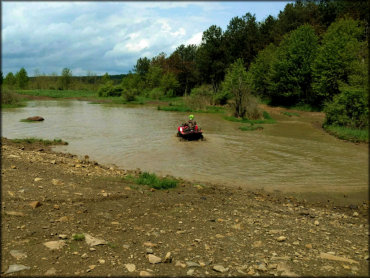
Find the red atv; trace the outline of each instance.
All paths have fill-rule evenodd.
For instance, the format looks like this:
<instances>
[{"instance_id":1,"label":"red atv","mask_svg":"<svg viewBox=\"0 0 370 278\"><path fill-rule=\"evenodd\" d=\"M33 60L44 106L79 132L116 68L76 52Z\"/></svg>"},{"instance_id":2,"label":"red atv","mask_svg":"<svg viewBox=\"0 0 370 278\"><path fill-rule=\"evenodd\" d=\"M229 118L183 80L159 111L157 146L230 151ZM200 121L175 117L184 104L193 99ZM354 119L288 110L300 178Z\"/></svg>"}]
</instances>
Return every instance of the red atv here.
<instances>
[{"instance_id":1,"label":"red atv","mask_svg":"<svg viewBox=\"0 0 370 278\"><path fill-rule=\"evenodd\" d=\"M191 140L199 140L199 139L203 140L202 130L196 124L194 128L190 128L189 125L185 124L182 124L182 125L178 127L178 131L177 136L190 141Z\"/></svg>"}]
</instances>

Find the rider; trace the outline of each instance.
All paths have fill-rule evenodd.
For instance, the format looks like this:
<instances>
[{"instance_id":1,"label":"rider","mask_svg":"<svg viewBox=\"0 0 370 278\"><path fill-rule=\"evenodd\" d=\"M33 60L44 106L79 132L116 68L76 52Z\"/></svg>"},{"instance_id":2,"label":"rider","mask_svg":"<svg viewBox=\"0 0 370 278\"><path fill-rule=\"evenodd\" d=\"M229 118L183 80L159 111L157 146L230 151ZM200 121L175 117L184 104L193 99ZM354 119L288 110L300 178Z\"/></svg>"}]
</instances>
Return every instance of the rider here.
<instances>
[{"instance_id":1,"label":"rider","mask_svg":"<svg viewBox=\"0 0 370 278\"><path fill-rule=\"evenodd\" d=\"M195 120L194 119L194 115L190 115L189 117L189 121L188 119L187 124L191 130L195 130L193 129L197 130L197 124Z\"/></svg>"}]
</instances>

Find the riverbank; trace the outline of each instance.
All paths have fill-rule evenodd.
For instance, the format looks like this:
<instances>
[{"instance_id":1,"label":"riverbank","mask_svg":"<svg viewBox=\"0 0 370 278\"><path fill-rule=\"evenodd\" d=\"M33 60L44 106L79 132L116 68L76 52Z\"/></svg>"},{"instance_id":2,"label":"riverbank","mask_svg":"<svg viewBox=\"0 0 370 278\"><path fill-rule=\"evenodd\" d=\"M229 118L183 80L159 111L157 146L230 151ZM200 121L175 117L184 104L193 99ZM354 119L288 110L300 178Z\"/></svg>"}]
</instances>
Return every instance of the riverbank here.
<instances>
[{"instance_id":1,"label":"riverbank","mask_svg":"<svg viewBox=\"0 0 370 278\"><path fill-rule=\"evenodd\" d=\"M181 180L176 188L165 190L156 190L132 183L123 177L139 174L139 170L131 172L112 166L104 166L89 160L88 156L82 158L69 154L52 152L50 147L38 143L30 144L15 143L2 138L2 273L6 273L11 265L22 265L28 268L10 275L37 275L54 274L58 275L101 276L113 275L128 276L230 276L255 275L329 276L368 275L368 206L338 207L334 205L300 202L288 196L208 184L202 186ZM90 242L90 237L103 240Z\"/></svg>"}]
</instances>

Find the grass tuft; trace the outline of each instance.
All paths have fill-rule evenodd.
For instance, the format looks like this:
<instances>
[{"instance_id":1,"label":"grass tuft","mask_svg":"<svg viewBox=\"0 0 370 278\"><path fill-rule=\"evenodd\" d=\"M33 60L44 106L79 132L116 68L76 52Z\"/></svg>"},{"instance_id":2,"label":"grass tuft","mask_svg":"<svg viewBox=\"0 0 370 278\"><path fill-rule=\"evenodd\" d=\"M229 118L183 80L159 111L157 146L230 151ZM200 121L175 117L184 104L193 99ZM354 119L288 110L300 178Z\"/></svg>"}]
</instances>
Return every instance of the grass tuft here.
<instances>
[{"instance_id":1,"label":"grass tuft","mask_svg":"<svg viewBox=\"0 0 370 278\"><path fill-rule=\"evenodd\" d=\"M85 239L85 235L83 234L73 234L72 237L73 240L78 241L83 241Z\"/></svg>"},{"instance_id":2,"label":"grass tuft","mask_svg":"<svg viewBox=\"0 0 370 278\"><path fill-rule=\"evenodd\" d=\"M15 143L26 143L30 144L35 143L40 143L44 145L68 145L68 142L66 142L60 139L56 139L52 140L42 139L31 137L29 138L23 138L11 139L9 140Z\"/></svg>"},{"instance_id":3,"label":"grass tuft","mask_svg":"<svg viewBox=\"0 0 370 278\"><path fill-rule=\"evenodd\" d=\"M126 179L134 182L141 185L146 185L152 188L157 189L166 189L173 188L177 186L178 181L173 179L167 178L161 178L157 177L154 173L152 174L147 172L143 172L143 173L139 175L140 176L136 178L131 176L127 176Z\"/></svg>"},{"instance_id":4,"label":"grass tuft","mask_svg":"<svg viewBox=\"0 0 370 278\"><path fill-rule=\"evenodd\" d=\"M346 127L338 126L324 125L323 127L328 133L333 135L340 139L347 140L353 142L364 142L368 143L369 141L369 130L365 129L355 129Z\"/></svg>"},{"instance_id":5,"label":"grass tuft","mask_svg":"<svg viewBox=\"0 0 370 278\"><path fill-rule=\"evenodd\" d=\"M301 116L297 113L284 111L285 112L282 112L280 113L289 117L296 116L297 117Z\"/></svg>"}]
</instances>

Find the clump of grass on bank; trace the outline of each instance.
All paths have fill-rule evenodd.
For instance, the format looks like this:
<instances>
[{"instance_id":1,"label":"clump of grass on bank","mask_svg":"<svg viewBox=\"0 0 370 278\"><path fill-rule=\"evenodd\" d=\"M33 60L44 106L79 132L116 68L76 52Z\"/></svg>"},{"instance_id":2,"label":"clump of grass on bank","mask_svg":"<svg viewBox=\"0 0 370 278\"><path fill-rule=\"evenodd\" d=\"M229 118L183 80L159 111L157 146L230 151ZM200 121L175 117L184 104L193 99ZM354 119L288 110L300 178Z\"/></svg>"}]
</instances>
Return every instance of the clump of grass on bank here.
<instances>
[{"instance_id":1,"label":"clump of grass on bank","mask_svg":"<svg viewBox=\"0 0 370 278\"><path fill-rule=\"evenodd\" d=\"M83 234L73 234L72 237L73 240L78 241L83 241L85 239L85 235Z\"/></svg>"},{"instance_id":2,"label":"clump of grass on bank","mask_svg":"<svg viewBox=\"0 0 370 278\"><path fill-rule=\"evenodd\" d=\"M368 143L369 141L369 130L365 129L356 129L339 126L325 125L323 127L328 133L333 135L339 138L340 139L347 140L353 142L364 142Z\"/></svg>"},{"instance_id":3,"label":"clump of grass on bank","mask_svg":"<svg viewBox=\"0 0 370 278\"><path fill-rule=\"evenodd\" d=\"M297 117L301 116L297 113L284 111L285 112L282 112L280 113L289 117L296 116Z\"/></svg>"},{"instance_id":4,"label":"clump of grass on bank","mask_svg":"<svg viewBox=\"0 0 370 278\"><path fill-rule=\"evenodd\" d=\"M253 124L252 124L248 126L243 126L239 127L240 130L245 131L252 131L257 130L261 130L264 128L261 126L256 126Z\"/></svg>"},{"instance_id":5,"label":"clump of grass on bank","mask_svg":"<svg viewBox=\"0 0 370 278\"><path fill-rule=\"evenodd\" d=\"M31 137L30 138L14 139L8 139L11 141L15 143L26 143L31 144L36 143L40 143L44 145L68 145L68 142L66 142L60 139L56 139L52 140L43 139Z\"/></svg>"},{"instance_id":6,"label":"clump of grass on bank","mask_svg":"<svg viewBox=\"0 0 370 278\"><path fill-rule=\"evenodd\" d=\"M37 121L26 119L21 119L20 122L27 122L34 123L39 122L41 121Z\"/></svg>"},{"instance_id":7,"label":"clump of grass on bank","mask_svg":"<svg viewBox=\"0 0 370 278\"><path fill-rule=\"evenodd\" d=\"M272 118L268 112L264 111L263 112L263 118L265 119L252 120L245 118L238 118L231 116L225 116L224 119L229 121L242 123L259 124L271 124L276 122L275 119Z\"/></svg>"},{"instance_id":8,"label":"clump of grass on bank","mask_svg":"<svg viewBox=\"0 0 370 278\"><path fill-rule=\"evenodd\" d=\"M157 189L168 189L173 188L177 186L178 181L173 179L167 178L161 178L157 177L154 173L152 174L147 172L143 172L137 177L136 178L131 176L126 177L126 179L128 179L140 185L146 185L152 188Z\"/></svg>"}]
</instances>

